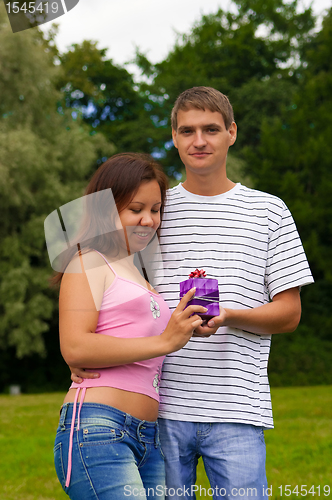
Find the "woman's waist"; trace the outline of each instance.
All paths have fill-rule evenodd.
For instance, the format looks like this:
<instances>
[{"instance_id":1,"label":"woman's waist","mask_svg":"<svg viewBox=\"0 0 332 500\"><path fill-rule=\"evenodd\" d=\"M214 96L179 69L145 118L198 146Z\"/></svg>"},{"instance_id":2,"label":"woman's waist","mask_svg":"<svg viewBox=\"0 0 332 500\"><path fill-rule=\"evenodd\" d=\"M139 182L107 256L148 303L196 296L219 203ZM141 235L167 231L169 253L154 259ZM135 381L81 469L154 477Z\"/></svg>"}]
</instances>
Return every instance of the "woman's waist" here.
<instances>
[{"instance_id":1,"label":"woman's waist","mask_svg":"<svg viewBox=\"0 0 332 500\"><path fill-rule=\"evenodd\" d=\"M87 388L86 391L82 408L88 403L104 405L118 409L121 412L127 413L140 420L153 421L157 420L159 404L158 400L142 393L113 387L100 386L98 387ZM70 388L64 399L64 404L74 402L77 389L75 388ZM82 392L81 390L77 401L80 402Z\"/></svg>"},{"instance_id":2,"label":"woman's waist","mask_svg":"<svg viewBox=\"0 0 332 500\"><path fill-rule=\"evenodd\" d=\"M119 365L110 367L92 370L99 373L99 378L85 378L81 384L72 383L70 388L77 388L82 387L91 388L104 387L120 389L126 391L143 394L159 401L159 387L162 365L164 357L159 357L128 364Z\"/></svg>"},{"instance_id":3,"label":"woman's waist","mask_svg":"<svg viewBox=\"0 0 332 500\"><path fill-rule=\"evenodd\" d=\"M70 431L72 424L73 413L75 411L74 425L74 430L79 428L83 430L83 434L88 433L87 428L96 426L113 429L115 428L127 432L134 437L142 437L142 432L146 441L154 441L156 432L158 428L157 419L151 421L138 418L131 414L106 404L91 402L84 402L79 412L77 406L76 411L73 403L69 402L64 404L61 408L60 414L59 429Z\"/></svg>"}]
</instances>

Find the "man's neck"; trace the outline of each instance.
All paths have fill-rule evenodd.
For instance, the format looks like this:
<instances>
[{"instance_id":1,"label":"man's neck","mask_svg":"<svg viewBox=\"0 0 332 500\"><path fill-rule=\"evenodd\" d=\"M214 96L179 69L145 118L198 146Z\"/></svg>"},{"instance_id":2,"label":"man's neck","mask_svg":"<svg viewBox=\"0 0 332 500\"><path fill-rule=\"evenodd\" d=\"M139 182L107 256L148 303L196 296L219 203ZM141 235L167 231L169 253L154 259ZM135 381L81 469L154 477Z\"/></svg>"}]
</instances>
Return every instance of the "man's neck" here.
<instances>
[{"instance_id":1,"label":"man's neck","mask_svg":"<svg viewBox=\"0 0 332 500\"><path fill-rule=\"evenodd\" d=\"M226 177L227 176L218 178L214 177L195 175L193 176L189 174L186 180L181 184L185 189L191 193L203 196L214 196L225 193L233 188L236 184Z\"/></svg>"}]
</instances>

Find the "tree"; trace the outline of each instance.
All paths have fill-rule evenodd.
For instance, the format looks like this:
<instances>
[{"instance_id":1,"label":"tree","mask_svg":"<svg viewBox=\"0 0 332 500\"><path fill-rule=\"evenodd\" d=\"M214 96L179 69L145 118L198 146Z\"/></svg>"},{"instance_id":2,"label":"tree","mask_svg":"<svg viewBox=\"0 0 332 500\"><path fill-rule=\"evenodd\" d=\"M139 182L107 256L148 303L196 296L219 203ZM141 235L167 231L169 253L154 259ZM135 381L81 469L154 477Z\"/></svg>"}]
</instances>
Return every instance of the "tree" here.
<instances>
[{"instance_id":1,"label":"tree","mask_svg":"<svg viewBox=\"0 0 332 500\"><path fill-rule=\"evenodd\" d=\"M233 150L238 152L246 145L259 143L260 125L263 116L280 115L283 108L291 105L291 97L298 82L302 67L299 62L308 34L314 25L314 19L310 8L299 14L296 9L298 1L288 4L282 1L243 0L236 2L238 13L227 12L221 9L215 14L203 16L193 27L189 34L179 35L174 47L163 61L154 65L150 64L145 55L137 52L136 61L144 75L150 78L150 82L141 84L141 93L146 96L146 105L157 127L153 140L154 147L160 154L163 164L169 167L168 173L180 171L182 165L170 143L170 114L173 102L182 91L189 87L201 85L212 86L229 96L234 108L236 120L239 128L239 138Z\"/></svg>"},{"instance_id":2,"label":"tree","mask_svg":"<svg viewBox=\"0 0 332 500\"><path fill-rule=\"evenodd\" d=\"M304 57L306 64L290 105L284 109L281 115L264 119L261 128L261 139L256 147L248 146L244 151L248 169L256 185L283 198L291 210L297 223L316 283L303 292L303 322L308 332L314 332L316 339L331 340L332 280L331 248L332 244L332 204L331 200L332 184L331 162L332 148L331 142L332 128L332 105L331 101L332 81L332 8L323 20L322 29L312 39L304 49Z\"/></svg>"},{"instance_id":3,"label":"tree","mask_svg":"<svg viewBox=\"0 0 332 500\"><path fill-rule=\"evenodd\" d=\"M54 85L58 70L53 61L53 54L37 28L13 35L10 29L2 6L0 10L0 206L1 210L0 229L0 344L3 349L14 346L18 358L33 353L45 354L45 333L49 331L49 324L57 307L56 293L49 288L48 280L52 271L48 261L44 238L43 221L50 212L70 200L81 195L86 178L93 172L98 157L111 153L114 149L100 133L92 137L79 119L75 121L67 111L57 112L60 96Z\"/></svg>"},{"instance_id":4,"label":"tree","mask_svg":"<svg viewBox=\"0 0 332 500\"><path fill-rule=\"evenodd\" d=\"M126 69L114 64L111 59L107 58L106 49L99 49L96 42L88 41L83 41L82 44L73 44L68 51L60 56L61 66L61 72L57 84L58 89L62 92L64 99L64 108L72 109L81 116L84 122L88 124L92 131L102 132L109 140L116 144L117 152L126 151L149 152L149 144L145 135L142 131L142 127L147 119L144 107L144 102L135 88L133 78ZM138 121L142 126L137 127Z\"/></svg>"}]
</instances>

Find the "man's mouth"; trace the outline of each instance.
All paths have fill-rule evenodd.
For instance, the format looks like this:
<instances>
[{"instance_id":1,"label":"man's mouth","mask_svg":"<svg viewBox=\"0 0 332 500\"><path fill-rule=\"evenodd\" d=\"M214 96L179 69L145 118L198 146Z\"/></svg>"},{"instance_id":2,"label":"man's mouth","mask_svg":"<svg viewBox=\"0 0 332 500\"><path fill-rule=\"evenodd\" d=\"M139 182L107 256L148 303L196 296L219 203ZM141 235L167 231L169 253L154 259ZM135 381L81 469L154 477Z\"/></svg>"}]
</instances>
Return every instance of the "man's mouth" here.
<instances>
[{"instance_id":1,"label":"man's mouth","mask_svg":"<svg viewBox=\"0 0 332 500\"><path fill-rule=\"evenodd\" d=\"M190 155L198 158L202 158L207 156L211 154L212 153L204 152L196 152L194 153L190 153Z\"/></svg>"}]
</instances>

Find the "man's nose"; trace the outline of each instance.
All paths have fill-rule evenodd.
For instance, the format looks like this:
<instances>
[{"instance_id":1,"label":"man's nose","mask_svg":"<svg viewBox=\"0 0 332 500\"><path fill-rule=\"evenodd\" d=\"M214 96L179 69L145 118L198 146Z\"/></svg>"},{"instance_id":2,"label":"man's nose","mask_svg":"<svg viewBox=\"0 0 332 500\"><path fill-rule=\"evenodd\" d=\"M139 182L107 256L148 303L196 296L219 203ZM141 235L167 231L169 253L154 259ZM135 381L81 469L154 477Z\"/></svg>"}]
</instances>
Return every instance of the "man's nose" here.
<instances>
[{"instance_id":1,"label":"man's nose","mask_svg":"<svg viewBox=\"0 0 332 500\"><path fill-rule=\"evenodd\" d=\"M204 134L203 135L202 131L197 131L195 135L193 145L196 147L202 147L206 145L206 140Z\"/></svg>"}]
</instances>

